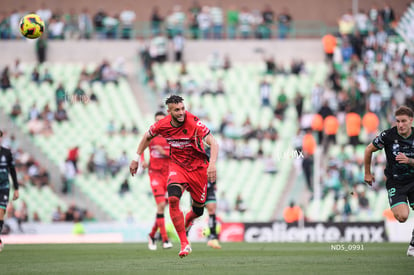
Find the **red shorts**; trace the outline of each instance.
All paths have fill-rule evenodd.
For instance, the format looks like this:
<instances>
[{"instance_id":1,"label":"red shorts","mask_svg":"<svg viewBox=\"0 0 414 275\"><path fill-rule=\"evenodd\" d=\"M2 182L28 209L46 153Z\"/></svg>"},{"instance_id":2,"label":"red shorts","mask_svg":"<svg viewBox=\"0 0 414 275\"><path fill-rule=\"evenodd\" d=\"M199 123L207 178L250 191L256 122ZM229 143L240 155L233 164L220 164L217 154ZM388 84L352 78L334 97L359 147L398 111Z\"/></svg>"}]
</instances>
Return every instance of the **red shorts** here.
<instances>
[{"instance_id":1,"label":"red shorts","mask_svg":"<svg viewBox=\"0 0 414 275\"><path fill-rule=\"evenodd\" d=\"M168 184L176 183L183 184L184 188L189 192L193 200L199 203L203 203L206 201L207 183L207 166L203 167L199 167L198 169L192 171L188 171L177 164L173 162L170 162L168 181Z\"/></svg>"},{"instance_id":2,"label":"red shorts","mask_svg":"<svg viewBox=\"0 0 414 275\"><path fill-rule=\"evenodd\" d=\"M166 200L166 196L165 195L167 191L168 170L150 170L149 173L150 183L151 187L156 203L158 204Z\"/></svg>"}]
</instances>

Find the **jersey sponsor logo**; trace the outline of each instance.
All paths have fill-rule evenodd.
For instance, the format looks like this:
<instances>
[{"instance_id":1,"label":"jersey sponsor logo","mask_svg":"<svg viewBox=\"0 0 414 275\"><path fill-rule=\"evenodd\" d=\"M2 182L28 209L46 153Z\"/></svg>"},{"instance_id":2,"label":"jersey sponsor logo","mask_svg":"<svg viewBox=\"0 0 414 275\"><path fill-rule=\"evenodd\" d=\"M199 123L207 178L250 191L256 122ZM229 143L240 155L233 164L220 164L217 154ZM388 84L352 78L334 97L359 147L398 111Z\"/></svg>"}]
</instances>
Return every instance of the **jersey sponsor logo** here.
<instances>
[{"instance_id":1,"label":"jersey sponsor logo","mask_svg":"<svg viewBox=\"0 0 414 275\"><path fill-rule=\"evenodd\" d=\"M180 148L187 147L191 146L191 140L187 139L173 140L170 139L169 141L168 139L168 143L172 146L170 147Z\"/></svg>"},{"instance_id":2,"label":"jersey sponsor logo","mask_svg":"<svg viewBox=\"0 0 414 275\"><path fill-rule=\"evenodd\" d=\"M394 155L396 156L399 152L399 146L400 148L398 141L399 140L394 140L394 144L392 146L392 150Z\"/></svg>"}]
</instances>

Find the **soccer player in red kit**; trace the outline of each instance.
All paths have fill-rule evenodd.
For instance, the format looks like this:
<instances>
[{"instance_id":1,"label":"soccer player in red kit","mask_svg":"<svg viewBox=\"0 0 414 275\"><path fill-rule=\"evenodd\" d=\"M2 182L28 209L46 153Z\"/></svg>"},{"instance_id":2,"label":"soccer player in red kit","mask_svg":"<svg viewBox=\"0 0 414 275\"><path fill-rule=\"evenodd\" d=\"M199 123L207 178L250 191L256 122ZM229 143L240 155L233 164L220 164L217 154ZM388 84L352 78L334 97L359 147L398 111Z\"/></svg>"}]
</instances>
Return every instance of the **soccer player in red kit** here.
<instances>
[{"instance_id":1,"label":"soccer player in red kit","mask_svg":"<svg viewBox=\"0 0 414 275\"><path fill-rule=\"evenodd\" d=\"M150 158L149 163L145 162L144 154L141 155L141 161L143 168L148 168L148 172L152 191L157 205L157 210L156 219L151 231L149 234L148 247L151 250L156 250L157 246L155 240L155 235L159 228L163 244L163 248L167 249L172 247L172 243L169 241L165 226L164 211L166 204L166 199L165 195L167 191L167 183L169 168L169 151L170 147L165 138L156 135L151 141L149 145ZM155 115L155 120L156 122L162 119L166 116L164 112L158 111Z\"/></svg>"},{"instance_id":2,"label":"soccer player in red kit","mask_svg":"<svg viewBox=\"0 0 414 275\"><path fill-rule=\"evenodd\" d=\"M192 250L186 235L186 229L192 222L196 218L203 214L206 197L207 181L216 182L216 163L218 151L218 144L208 128L194 115L186 111L182 97L175 95L171 95L165 102L168 108L168 115L164 118L152 125L141 140L138 146L136 158L130 163L130 171L131 175L135 175L141 155L154 137L160 135L165 138L170 146L170 163L167 189L170 214L173 223L181 242L181 248L179 255L181 258L187 256ZM185 220L182 212L179 207L180 199L184 190L189 191L192 199L192 210L186 214ZM209 159L204 149L204 142L210 146L210 156Z\"/></svg>"}]
</instances>

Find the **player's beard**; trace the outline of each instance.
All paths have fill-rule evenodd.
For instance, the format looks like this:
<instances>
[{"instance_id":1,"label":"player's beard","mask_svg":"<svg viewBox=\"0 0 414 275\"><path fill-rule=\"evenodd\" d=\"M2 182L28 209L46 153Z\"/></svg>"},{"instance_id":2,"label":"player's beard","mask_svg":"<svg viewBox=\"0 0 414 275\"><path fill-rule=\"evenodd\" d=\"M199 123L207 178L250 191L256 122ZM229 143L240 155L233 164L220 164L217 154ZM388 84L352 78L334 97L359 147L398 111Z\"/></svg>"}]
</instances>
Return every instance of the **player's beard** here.
<instances>
[{"instance_id":1,"label":"player's beard","mask_svg":"<svg viewBox=\"0 0 414 275\"><path fill-rule=\"evenodd\" d=\"M179 126L183 124L184 123L185 115L182 116L178 118L174 116L172 116L173 123L177 126Z\"/></svg>"}]
</instances>

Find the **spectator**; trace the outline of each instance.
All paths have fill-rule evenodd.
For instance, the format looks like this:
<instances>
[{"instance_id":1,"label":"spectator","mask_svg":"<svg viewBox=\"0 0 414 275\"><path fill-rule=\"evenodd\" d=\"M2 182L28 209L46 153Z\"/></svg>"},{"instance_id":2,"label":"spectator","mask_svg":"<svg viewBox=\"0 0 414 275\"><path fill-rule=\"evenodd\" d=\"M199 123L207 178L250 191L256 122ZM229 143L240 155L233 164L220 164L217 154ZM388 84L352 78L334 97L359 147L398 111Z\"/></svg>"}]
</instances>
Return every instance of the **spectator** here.
<instances>
[{"instance_id":1,"label":"spectator","mask_svg":"<svg viewBox=\"0 0 414 275\"><path fill-rule=\"evenodd\" d=\"M327 33L329 34L324 35L322 38L323 49L325 53L325 57L326 61L331 62L332 62L333 58L333 56L336 46L337 43L336 38L333 34Z\"/></svg>"},{"instance_id":2,"label":"spectator","mask_svg":"<svg viewBox=\"0 0 414 275\"><path fill-rule=\"evenodd\" d=\"M33 215L31 220L34 222L41 222L40 216L39 215L37 211L35 211L34 210Z\"/></svg>"},{"instance_id":3,"label":"spectator","mask_svg":"<svg viewBox=\"0 0 414 275\"><path fill-rule=\"evenodd\" d=\"M339 27L339 33L342 35L348 36L349 35L353 32L355 24L354 18L351 10L349 10L339 19L338 23Z\"/></svg>"},{"instance_id":4,"label":"spectator","mask_svg":"<svg viewBox=\"0 0 414 275\"><path fill-rule=\"evenodd\" d=\"M267 128L264 129L264 138L269 140L273 142L277 140L278 138L278 132L276 128L274 126L272 120L267 127Z\"/></svg>"},{"instance_id":5,"label":"spectator","mask_svg":"<svg viewBox=\"0 0 414 275\"><path fill-rule=\"evenodd\" d=\"M374 113L370 112L368 112L363 116L362 120L362 124L366 133L368 134L368 139L371 140L377 135L378 131L379 124L379 120L378 116Z\"/></svg>"},{"instance_id":6,"label":"spectator","mask_svg":"<svg viewBox=\"0 0 414 275\"><path fill-rule=\"evenodd\" d=\"M48 30L47 35L48 33L48 38L54 40L60 40L64 39L64 34L65 24L63 20L60 15L54 15L50 20L50 22L48 26Z\"/></svg>"},{"instance_id":7,"label":"spectator","mask_svg":"<svg viewBox=\"0 0 414 275\"><path fill-rule=\"evenodd\" d=\"M101 8L100 8L98 12L94 15L93 19L93 23L95 31L95 33L98 39L101 39L106 38L105 28L104 24L104 20L107 15L105 11Z\"/></svg>"},{"instance_id":8,"label":"spectator","mask_svg":"<svg viewBox=\"0 0 414 275\"><path fill-rule=\"evenodd\" d=\"M330 143L336 144L337 143L336 139L336 135L339 128L339 122L336 116L332 115L328 115L324 120L324 132L325 136L324 147L324 152L328 152L327 151L329 147Z\"/></svg>"},{"instance_id":9,"label":"spectator","mask_svg":"<svg viewBox=\"0 0 414 275\"><path fill-rule=\"evenodd\" d=\"M291 201L288 207L285 208L283 212L283 217L285 222L288 223L293 223L297 222L301 219L303 218L303 212L300 206L296 205L294 201Z\"/></svg>"},{"instance_id":10,"label":"spectator","mask_svg":"<svg viewBox=\"0 0 414 275\"><path fill-rule=\"evenodd\" d=\"M52 17L52 12L47 6L45 2L43 2L40 4L40 8L35 12L37 13L47 25L49 21Z\"/></svg>"},{"instance_id":11,"label":"spectator","mask_svg":"<svg viewBox=\"0 0 414 275\"><path fill-rule=\"evenodd\" d=\"M49 105L49 103L46 103L40 115L41 119L50 122L54 120L54 114Z\"/></svg>"},{"instance_id":12,"label":"spectator","mask_svg":"<svg viewBox=\"0 0 414 275\"><path fill-rule=\"evenodd\" d=\"M57 89L55 90L55 94L56 106L59 106L60 103L65 101L66 99L66 92L64 88L62 83L59 83Z\"/></svg>"},{"instance_id":13,"label":"spectator","mask_svg":"<svg viewBox=\"0 0 414 275\"><path fill-rule=\"evenodd\" d=\"M79 34L81 39L90 39L92 36L93 28L93 24L89 9L85 7L82 10L78 17L78 24Z\"/></svg>"},{"instance_id":14,"label":"spectator","mask_svg":"<svg viewBox=\"0 0 414 275\"><path fill-rule=\"evenodd\" d=\"M52 216L52 222L59 222L64 220L64 218L65 214L63 213L60 205L59 204L53 213Z\"/></svg>"},{"instance_id":15,"label":"spectator","mask_svg":"<svg viewBox=\"0 0 414 275\"><path fill-rule=\"evenodd\" d=\"M79 81L75 89L74 88L73 94L75 102L82 102L86 101L84 99L86 94L84 89L82 88L81 83L80 81Z\"/></svg>"},{"instance_id":16,"label":"spectator","mask_svg":"<svg viewBox=\"0 0 414 275\"><path fill-rule=\"evenodd\" d=\"M130 188L129 183L127 179L125 179L120 186L119 195L122 196L126 193L130 191Z\"/></svg>"},{"instance_id":17,"label":"spectator","mask_svg":"<svg viewBox=\"0 0 414 275\"><path fill-rule=\"evenodd\" d=\"M260 82L259 89L261 102L261 106L264 107L270 107L271 105L270 100L271 96L272 86L266 79L264 79Z\"/></svg>"},{"instance_id":18,"label":"spectator","mask_svg":"<svg viewBox=\"0 0 414 275\"><path fill-rule=\"evenodd\" d=\"M247 210L247 208L243 199L240 193L238 193L236 197L235 206L235 210L242 214Z\"/></svg>"},{"instance_id":19,"label":"spectator","mask_svg":"<svg viewBox=\"0 0 414 275\"><path fill-rule=\"evenodd\" d=\"M210 9L210 14L212 26L212 30L213 38L216 39L221 39L223 36L223 12L221 7L219 6L212 6Z\"/></svg>"},{"instance_id":20,"label":"spectator","mask_svg":"<svg viewBox=\"0 0 414 275\"><path fill-rule=\"evenodd\" d=\"M262 12L262 18L266 31L269 35L268 39L269 37L270 39L271 35L272 27L275 19L274 17L274 13L270 5L268 4L266 4L263 9Z\"/></svg>"},{"instance_id":21,"label":"spectator","mask_svg":"<svg viewBox=\"0 0 414 275\"><path fill-rule=\"evenodd\" d=\"M370 207L368 198L366 196L365 189L364 191L364 186L360 185L358 185L357 190L358 202L359 210L361 211L365 211L369 213L370 211Z\"/></svg>"},{"instance_id":22,"label":"spectator","mask_svg":"<svg viewBox=\"0 0 414 275\"><path fill-rule=\"evenodd\" d=\"M11 84L10 79L10 75L9 68L7 65L3 70L1 76L0 82L1 86L1 88L3 91L4 92L8 89L12 87Z\"/></svg>"},{"instance_id":23,"label":"spectator","mask_svg":"<svg viewBox=\"0 0 414 275\"><path fill-rule=\"evenodd\" d=\"M307 186L309 191L313 192L313 159L312 155L308 154L309 153L304 152L304 157L302 161L302 168L304 173Z\"/></svg>"},{"instance_id":24,"label":"spectator","mask_svg":"<svg viewBox=\"0 0 414 275\"><path fill-rule=\"evenodd\" d=\"M217 212L222 212L226 214L227 215L229 215L231 211L231 208L229 203L226 197L226 193L223 191L222 191L218 200L217 205Z\"/></svg>"},{"instance_id":25,"label":"spectator","mask_svg":"<svg viewBox=\"0 0 414 275\"><path fill-rule=\"evenodd\" d=\"M152 10L151 19L150 18L151 24L151 30L153 35L158 35L161 31L161 26L163 22L163 19L159 12L159 10L158 6L154 6Z\"/></svg>"},{"instance_id":26,"label":"spectator","mask_svg":"<svg viewBox=\"0 0 414 275\"><path fill-rule=\"evenodd\" d=\"M181 32L177 32L177 33L173 38L173 44L175 59L174 61L179 63L183 61L182 57L184 49L185 39L182 33Z\"/></svg>"},{"instance_id":27,"label":"spectator","mask_svg":"<svg viewBox=\"0 0 414 275\"><path fill-rule=\"evenodd\" d=\"M348 222L352 214L353 214L350 202L349 201L348 195L345 195L343 199L344 200L342 216L342 221L344 222Z\"/></svg>"},{"instance_id":28,"label":"spectator","mask_svg":"<svg viewBox=\"0 0 414 275\"><path fill-rule=\"evenodd\" d=\"M393 24L395 20L395 16L394 11L390 6L388 3L385 3L384 7L380 12L380 16L384 25L385 30L389 33L390 33L392 25Z\"/></svg>"},{"instance_id":29,"label":"spectator","mask_svg":"<svg viewBox=\"0 0 414 275\"><path fill-rule=\"evenodd\" d=\"M361 128L361 119L360 115L354 112L350 112L346 114L346 120L345 118L346 124L346 131L349 138L349 143L355 147L359 144L360 144L359 137L360 132Z\"/></svg>"},{"instance_id":30,"label":"spectator","mask_svg":"<svg viewBox=\"0 0 414 275\"><path fill-rule=\"evenodd\" d=\"M237 34L237 28L239 20L239 11L232 5L227 11L226 17L227 33L227 38L232 39L236 38Z\"/></svg>"},{"instance_id":31,"label":"spectator","mask_svg":"<svg viewBox=\"0 0 414 275\"><path fill-rule=\"evenodd\" d=\"M323 138L323 122L324 118L323 117L320 113L317 113L313 115L313 116L311 124L311 130L312 130L317 133L318 139L318 144L322 144Z\"/></svg>"},{"instance_id":32,"label":"spectator","mask_svg":"<svg viewBox=\"0 0 414 275\"><path fill-rule=\"evenodd\" d=\"M241 38L246 39L251 37L252 27L254 19L253 15L251 14L246 6L243 6L240 13L238 15L238 22L239 30L241 37Z\"/></svg>"},{"instance_id":33,"label":"spectator","mask_svg":"<svg viewBox=\"0 0 414 275\"><path fill-rule=\"evenodd\" d=\"M131 39L132 37L133 32L134 24L136 20L136 13L131 9L126 9L121 12L119 17L120 21L121 31L121 38L126 39Z\"/></svg>"},{"instance_id":34,"label":"spectator","mask_svg":"<svg viewBox=\"0 0 414 275\"><path fill-rule=\"evenodd\" d=\"M10 116L12 120L16 120L18 116L19 117L22 113L22 110L21 105L19 99L16 99L15 102L12 107L10 114Z\"/></svg>"},{"instance_id":35,"label":"spectator","mask_svg":"<svg viewBox=\"0 0 414 275\"><path fill-rule=\"evenodd\" d=\"M313 156L315 152L317 145L315 138L313 137L311 129L307 129L305 134L303 137L302 147L304 154L306 154L310 156Z\"/></svg>"},{"instance_id":36,"label":"spectator","mask_svg":"<svg viewBox=\"0 0 414 275\"><path fill-rule=\"evenodd\" d=\"M203 6L201 11L197 16L197 24L199 29L200 35L201 33L201 38L205 39L209 39L211 34L212 20L210 12L210 8L207 6Z\"/></svg>"},{"instance_id":37,"label":"spectator","mask_svg":"<svg viewBox=\"0 0 414 275\"><path fill-rule=\"evenodd\" d=\"M115 135L116 131L116 128L114 120L113 119L109 121L106 128L107 135L111 137Z\"/></svg>"},{"instance_id":38,"label":"spectator","mask_svg":"<svg viewBox=\"0 0 414 275\"><path fill-rule=\"evenodd\" d=\"M45 68L43 75L41 78L42 83L43 82L46 82L50 84L53 84L54 81L52 76L48 69L49 68Z\"/></svg>"},{"instance_id":39,"label":"spectator","mask_svg":"<svg viewBox=\"0 0 414 275\"><path fill-rule=\"evenodd\" d=\"M330 163L326 175L323 180L323 197L325 197L329 192L333 191L334 193L335 200L336 200L340 197L339 196L342 186L341 186L339 169L335 163Z\"/></svg>"},{"instance_id":40,"label":"spectator","mask_svg":"<svg viewBox=\"0 0 414 275\"><path fill-rule=\"evenodd\" d=\"M102 146L100 146L96 151L94 154L94 158L93 160L95 167L94 169L98 177L98 178L102 179L106 177L106 175L108 167L108 162L107 153L104 147Z\"/></svg>"},{"instance_id":41,"label":"spectator","mask_svg":"<svg viewBox=\"0 0 414 275\"><path fill-rule=\"evenodd\" d=\"M283 12L279 14L278 19L278 37L282 39L288 38L287 37L290 31L292 18L287 8L288 7L284 7L282 11Z\"/></svg>"},{"instance_id":42,"label":"spectator","mask_svg":"<svg viewBox=\"0 0 414 275\"><path fill-rule=\"evenodd\" d=\"M76 172L80 171L78 169L77 163L79 158L79 146L75 146L71 148L68 151L67 157L67 161L69 161L73 163Z\"/></svg>"},{"instance_id":43,"label":"spectator","mask_svg":"<svg viewBox=\"0 0 414 275\"><path fill-rule=\"evenodd\" d=\"M12 77L17 79L18 78L23 75L24 75L24 67L19 58L15 59L14 65L11 69L10 72Z\"/></svg>"},{"instance_id":44,"label":"spectator","mask_svg":"<svg viewBox=\"0 0 414 275\"><path fill-rule=\"evenodd\" d=\"M70 119L69 118L65 109L64 106L63 102L60 102L58 105L58 107L55 113L55 120L58 122L66 121Z\"/></svg>"},{"instance_id":45,"label":"spectator","mask_svg":"<svg viewBox=\"0 0 414 275\"><path fill-rule=\"evenodd\" d=\"M71 194L73 190L72 190L76 175L76 170L74 165L72 161L66 160L62 168L63 185L62 192L65 194Z\"/></svg>"}]
</instances>

